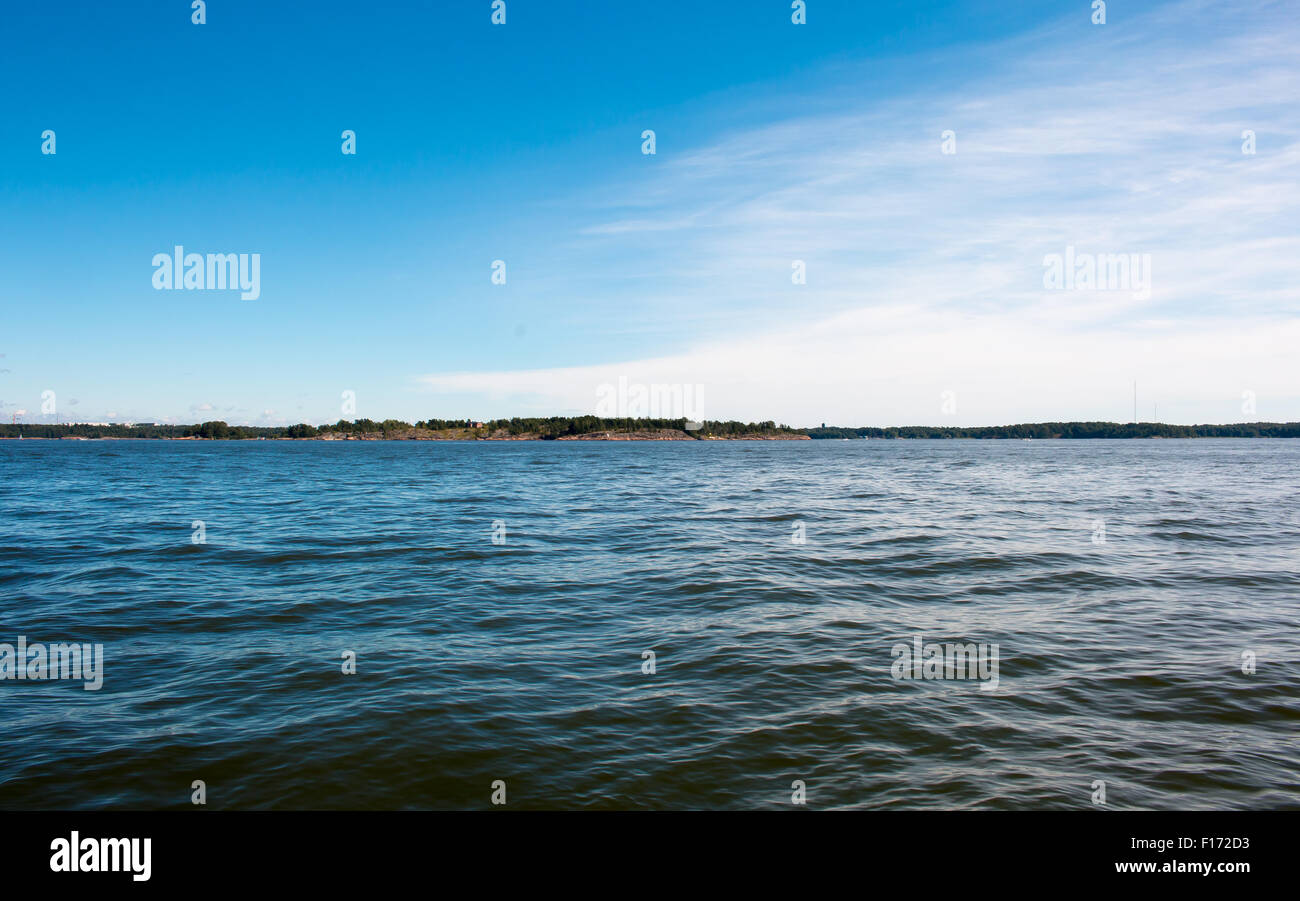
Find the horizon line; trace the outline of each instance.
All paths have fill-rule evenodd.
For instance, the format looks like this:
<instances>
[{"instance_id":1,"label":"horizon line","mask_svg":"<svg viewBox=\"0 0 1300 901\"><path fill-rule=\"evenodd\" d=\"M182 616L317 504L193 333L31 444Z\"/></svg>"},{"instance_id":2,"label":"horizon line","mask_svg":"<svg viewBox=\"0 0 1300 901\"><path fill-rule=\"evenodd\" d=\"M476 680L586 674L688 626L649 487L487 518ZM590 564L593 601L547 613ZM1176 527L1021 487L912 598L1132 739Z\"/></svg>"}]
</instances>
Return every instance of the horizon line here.
<instances>
[{"instance_id":1,"label":"horizon line","mask_svg":"<svg viewBox=\"0 0 1300 901\"><path fill-rule=\"evenodd\" d=\"M190 428L219 423L231 428L277 431L303 426L321 429L342 425L368 424L382 427L435 430L451 428L480 428L515 422L547 422L595 420L601 423L672 423L693 424L698 421L687 417L601 417L594 414L525 416L479 420L464 418L418 420L414 422L392 419L377 420L364 417L315 423L304 421L274 425L246 422L234 423L219 419L190 422L164 422L153 420L34 422L15 421L0 424L0 430L23 427L56 428L83 427L116 428ZM1247 426L1300 427L1300 421L1247 420L1215 423L1179 423L1149 420L1048 420L976 425L931 424L917 423L905 425L838 425L823 423L818 426L791 427L771 419L752 421L733 419L699 419L700 424L736 424L758 428L769 422L771 428L799 432L842 430L889 430L894 429L979 430L1055 426L1110 426L1118 428L1141 426L1156 426L1168 428L1226 428ZM449 424L435 428L423 426L427 422L441 422Z\"/></svg>"}]
</instances>

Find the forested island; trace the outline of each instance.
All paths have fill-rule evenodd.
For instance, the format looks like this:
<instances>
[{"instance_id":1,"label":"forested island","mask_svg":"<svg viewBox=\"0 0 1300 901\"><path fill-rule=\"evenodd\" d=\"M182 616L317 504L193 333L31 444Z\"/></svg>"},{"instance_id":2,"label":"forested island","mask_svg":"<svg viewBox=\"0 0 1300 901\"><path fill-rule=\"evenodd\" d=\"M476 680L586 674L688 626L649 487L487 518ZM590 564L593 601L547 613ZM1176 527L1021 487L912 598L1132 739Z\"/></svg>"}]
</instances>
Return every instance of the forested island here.
<instances>
[{"instance_id":1,"label":"forested island","mask_svg":"<svg viewBox=\"0 0 1300 901\"><path fill-rule=\"evenodd\" d=\"M230 425L223 421L211 421L190 425L156 424L0 424L0 438L88 439L339 440L713 440L739 439L756 440L808 440L807 433L773 422L704 421L696 424L685 419L609 419L592 416L573 417L517 418L486 421L432 419L413 423L391 419L380 422L368 419L341 420L334 424L278 426L273 427Z\"/></svg>"},{"instance_id":2,"label":"forested island","mask_svg":"<svg viewBox=\"0 0 1300 901\"><path fill-rule=\"evenodd\" d=\"M975 427L906 426L898 427L827 427L797 429L773 422L706 421L694 424L684 419L608 419L591 416L519 418L486 421L432 419L413 423L391 419L380 422L368 419L342 420L332 424L279 426L241 426L215 420L196 424L0 424L0 439L329 440L685 440L930 439L1140 439L1169 438L1300 438L1300 423L1261 422L1228 424L1177 425L1161 423L1059 422Z\"/></svg>"},{"instance_id":3,"label":"forested island","mask_svg":"<svg viewBox=\"0 0 1300 901\"><path fill-rule=\"evenodd\" d=\"M914 426L896 427L862 427L856 428L824 427L802 430L814 439L1064 439L1233 438L1300 438L1300 423L1255 422L1251 423L1183 425L1149 422L1127 423L1105 422L1048 422L997 426L963 427Z\"/></svg>"}]
</instances>

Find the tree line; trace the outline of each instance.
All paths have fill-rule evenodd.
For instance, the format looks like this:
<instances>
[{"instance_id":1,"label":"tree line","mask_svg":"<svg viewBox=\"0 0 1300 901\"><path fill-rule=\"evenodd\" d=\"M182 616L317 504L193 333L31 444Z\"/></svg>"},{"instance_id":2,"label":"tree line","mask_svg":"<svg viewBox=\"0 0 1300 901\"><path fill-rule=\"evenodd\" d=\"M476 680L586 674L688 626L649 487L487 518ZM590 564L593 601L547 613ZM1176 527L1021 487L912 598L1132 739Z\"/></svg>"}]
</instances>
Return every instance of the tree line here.
<instances>
[{"instance_id":1,"label":"tree line","mask_svg":"<svg viewBox=\"0 0 1300 901\"><path fill-rule=\"evenodd\" d=\"M231 425L222 420L186 425L152 424L112 425L64 424L0 424L0 438L61 438L65 437L236 440L294 438L313 438L330 433L348 435L372 435L390 433L409 433L415 430L468 432L468 437L483 437L501 432L511 436L532 435L547 439L596 433L671 430L686 431L687 419L609 418L579 416L563 417L498 419L483 423L462 419L430 419L414 423L393 419L378 421L364 418L319 425L304 423L287 426L251 426ZM750 435L795 431L771 421L752 423L733 421L704 421L700 429L686 432L696 437Z\"/></svg>"},{"instance_id":2,"label":"tree line","mask_svg":"<svg viewBox=\"0 0 1300 901\"><path fill-rule=\"evenodd\" d=\"M813 439L859 438L884 439L1014 439L1019 438L1042 439L1091 439L1261 437L1284 438L1300 437L1300 423L1276 423L1264 422L1212 425L1178 425L1157 423L1072 422L1051 422L996 426L972 427L933 427L929 426L844 428L826 427L802 430Z\"/></svg>"}]
</instances>

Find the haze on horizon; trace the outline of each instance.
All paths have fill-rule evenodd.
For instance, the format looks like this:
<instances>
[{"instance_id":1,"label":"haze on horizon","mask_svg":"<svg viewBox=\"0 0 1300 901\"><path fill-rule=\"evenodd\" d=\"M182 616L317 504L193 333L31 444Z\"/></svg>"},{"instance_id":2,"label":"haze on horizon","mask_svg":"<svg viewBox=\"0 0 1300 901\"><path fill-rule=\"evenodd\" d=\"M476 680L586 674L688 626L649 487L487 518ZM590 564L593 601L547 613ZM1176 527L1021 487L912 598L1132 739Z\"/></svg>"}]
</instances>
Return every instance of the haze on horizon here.
<instances>
[{"instance_id":1,"label":"haze on horizon","mask_svg":"<svg viewBox=\"0 0 1300 901\"><path fill-rule=\"evenodd\" d=\"M324 2L296 11L227 0L194 26L186 9L100 7L15 9L0 42L0 72L11 87L0 127L0 263L0 419L274 424L354 419L494 418L595 413L603 385L698 385L702 417L813 425L972 425L1131 418L1136 381L1139 419L1180 423L1300 420L1294 349L1300 345L1300 178L1300 20L1289 2L1109 4L1106 24L1093 24L1090 2L865 4L809 0L806 25L791 24L789 4L725 2L643 9L594 2L510 3L507 24L492 26L488 2L443 9ZM153 289L151 259L180 245L199 253L259 254L261 293ZM1148 282L1104 290L1046 287L1044 258L1068 253L1149 260ZM44 130L57 133L57 153L41 153ZM356 155L340 152L345 129L356 133ZM645 129L655 131L655 154L643 153ZM48 391L58 412L41 413Z\"/></svg>"}]
</instances>

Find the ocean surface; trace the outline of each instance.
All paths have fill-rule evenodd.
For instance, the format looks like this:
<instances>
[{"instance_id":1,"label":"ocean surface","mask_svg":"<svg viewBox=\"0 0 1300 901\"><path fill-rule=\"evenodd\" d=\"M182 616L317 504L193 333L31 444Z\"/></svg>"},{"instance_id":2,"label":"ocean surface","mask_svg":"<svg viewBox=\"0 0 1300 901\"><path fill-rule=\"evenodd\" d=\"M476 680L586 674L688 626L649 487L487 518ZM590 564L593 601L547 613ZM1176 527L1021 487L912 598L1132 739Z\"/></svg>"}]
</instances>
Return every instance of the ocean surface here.
<instances>
[{"instance_id":1,"label":"ocean surface","mask_svg":"<svg viewBox=\"0 0 1300 901\"><path fill-rule=\"evenodd\" d=\"M198 779L210 808L489 808L497 781L509 808L745 809L844 808L1100 808L1157 808L1300 808L1300 440L874 441L594 443L0 441L0 642L103 644L102 688L87 692L84 681L0 680L0 808L188 808ZM925 678L895 663L918 642L995 645L998 679Z\"/></svg>"}]
</instances>

